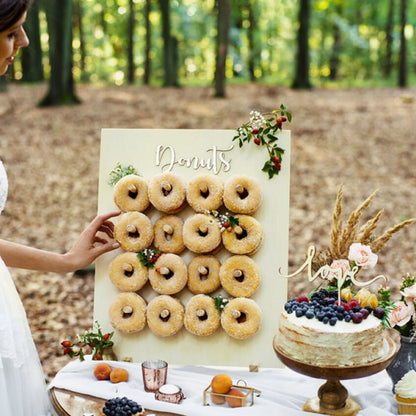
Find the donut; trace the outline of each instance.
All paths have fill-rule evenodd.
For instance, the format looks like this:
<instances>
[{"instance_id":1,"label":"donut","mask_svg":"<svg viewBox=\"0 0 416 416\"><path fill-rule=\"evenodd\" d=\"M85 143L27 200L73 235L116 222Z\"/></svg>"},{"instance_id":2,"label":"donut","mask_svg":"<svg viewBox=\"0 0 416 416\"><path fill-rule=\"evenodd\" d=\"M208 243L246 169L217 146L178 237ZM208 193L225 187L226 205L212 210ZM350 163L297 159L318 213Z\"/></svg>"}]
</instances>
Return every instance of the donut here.
<instances>
[{"instance_id":1,"label":"donut","mask_svg":"<svg viewBox=\"0 0 416 416\"><path fill-rule=\"evenodd\" d=\"M141 331L144 327L146 323L146 303L142 297L135 293L120 293L111 305L109 309L109 316L111 325L117 330L123 333L132 333Z\"/></svg>"},{"instance_id":2,"label":"donut","mask_svg":"<svg viewBox=\"0 0 416 416\"><path fill-rule=\"evenodd\" d=\"M185 248L183 241L183 223L182 219L176 216L172 215L168 215L160 218L155 222L154 227L154 246L162 252L178 254L182 252Z\"/></svg>"},{"instance_id":3,"label":"donut","mask_svg":"<svg viewBox=\"0 0 416 416\"><path fill-rule=\"evenodd\" d=\"M114 188L114 201L118 208L123 212L132 211L137 211L142 212L149 206L148 189L147 182L139 176L134 174L130 174L123 177L117 182Z\"/></svg>"},{"instance_id":4,"label":"donut","mask_svg":"<svg viewBox=\"0 0 416 416\"><path fill-rule=\"evenodd\" d=\"M188 289L194 294L205 294L213 292L220 287L220 281L219 274L221 263L215 256L209 255L201 255L193 258L188 265Z\"/></svg>"},{"instance_id":5,"label":"donut","mask_svg":"<svg viewBox=\"0 0 416 416\"><path fill-rule=\"evenodd\" d=\"M236 216L239 225L233 227L222 233L222 241L225 248L232 254L245 254L250 255L255 253L260 246L263 239L263 232L261 224L253 217L245 215Z\"/></svg>"},{"instance_id":6,"label":"donut","mask_svg":"<svg viewBox=\"0 0 416 416\"><path fill-rule=\"evenodd\" d=\"M221 232L218 223L210 216L203 214L194 214L187 218L185 221L183 229L183 239L186 247L193 252L198 253L210 253L215 251L221 245Z\"/></svg>"},{"instance_id":7,"label":"donut","mask_svg":"<svg viewBox=\"0 0 416 416\"><path fill-rule=\"evenodd\" d=\"M260 284L260 272L257 265L250 257L243 255L236 255L227 259L221 266L219 274L221 285L227 293L234 297L249 297L256 291Z\"/></svg>"},{"instance_id":8,"label":"donut","mask_svg":"<svg viewBox=\"0 0 416 416\"><path fill-rule=\"evenodd\" d=\"M129 252L125 252L114 258L110 264L109 269L109 276L111 281L120 291L127 292L135 292L141 289L146 283L148 279L148 272L146 267L141 262L136 253Z\"/></svg>"},{"instance_id":9,"label":"donut","mask_svg":"<svg viewBox=\"0 0 416 416\"><path fill-rule=\"evenodd\" d=\"M262 200L262 194L259 183L254 178L243 175L236 175L225 181L223 200L227 209L236 213L251 215L256 212L260 205Z\"/></svg>"},{"instance_id":10,"label":"donut","mask_svg":"<svg viewBox=\"0 0 416 416\"><path fill-rule=\"evenodd\" d=\"M137 212L127 212L120 215L114 230L115 239L119 242L123 250L131 252L138 252L148 247L152 243L154 235L153 228L150 219L144 214Z\"/></svg>"},{"instance_id":11,"label":"donut","mask_svg":"<svg viewBox=\"0 0 416 416\"><path fill-rule=\"evenodd\" d=\"M167 253L160 256L155 263L154 268L149 270L149 280L152 287L157 293L164 295L169 295L178 293L186 286L187 280L187 268L183 259L178 255L170 253Z\"/></svg>"},{"instance_id":12,"label":"donut","mask_svg":"<svg viewBox=\"0 0 416 416\"><path fill-rule=\"evenodd\" d=\"M233 338L241 340L241 339L245 339L255 334L259 330L262 319L262 311L254 300L243 297L239 297L228 302L221 313L221 324L226 333Z\"/></svg>"},{"instance_id":13,"label":"donut","mask_svg":"<svg viewBox=\"0 0 416 416\"><path fill-rule=\"evenodd\" d=\"M201 174L196 176L188 182L186 197L188 204L197 212L202 213L206 211L217 210L223 203L222 197L223 199L224 181L219 177L212 174Z\"/></svg>"},{"instance_id":14,"label":"donut","mask_svg":"<svg viewBox=\"0 0 416 416\"><path fill-rule=\"evenodd\" d=\"M184 321L185 328L192 334L200 336L207 336L212 334L219 328L220 324L221 315L215 305L215 300L211 297L203 294L199 294L192 297L186 305Z\"/></svg>"},{"instance_id":15,"label":"donut","mask_svg":"<svg viewBox=\"0 0 416 416\"><path fill-rule=\"evenodd\" d=\"M150 329L155 335L162 337L170 336L175 334L182 328L184 320L184 308L180 301L168 295L161 295L154 298L148 303L147 310L147 322Z\"/></svg>"},{"instance_id":16,"label":"donut","mask_svg":"<svg viewBox=\"0 0 416 416\"><path fill-rule=\"evenodd\" d=\"M184 180L180 176L170 173L163 173L153 177L150 181L148 191L149 200L156 209L162 212L171 214L179 211L184 207L186 199L186 185Z\"/></svg>"}]
</instances>

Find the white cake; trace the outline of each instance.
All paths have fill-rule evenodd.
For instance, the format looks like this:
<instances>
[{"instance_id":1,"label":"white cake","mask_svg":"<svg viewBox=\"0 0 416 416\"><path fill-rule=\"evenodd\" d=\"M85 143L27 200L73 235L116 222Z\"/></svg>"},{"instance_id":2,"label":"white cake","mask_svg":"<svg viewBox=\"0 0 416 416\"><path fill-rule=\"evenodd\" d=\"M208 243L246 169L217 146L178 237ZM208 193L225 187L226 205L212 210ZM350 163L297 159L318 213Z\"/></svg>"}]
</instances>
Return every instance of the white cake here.
<instances>
[{"instance_id":1,"label":"white cake","mask_svg":"<svg viewBox=\"0 0 416 416\"><path fill-rule=\"evenodd\" d=\"M359 323L340 321L333 325L326 324L315 318L309 320L306 316L297 317L293 311L289 315L286 311L282 311L279 324L278 346L283 352L300 361L316 365L331 366L349 366L369 363L382 357L384 352L383 337L383 326L380 320L371 314Z\"/></svg>"}]
</instances>

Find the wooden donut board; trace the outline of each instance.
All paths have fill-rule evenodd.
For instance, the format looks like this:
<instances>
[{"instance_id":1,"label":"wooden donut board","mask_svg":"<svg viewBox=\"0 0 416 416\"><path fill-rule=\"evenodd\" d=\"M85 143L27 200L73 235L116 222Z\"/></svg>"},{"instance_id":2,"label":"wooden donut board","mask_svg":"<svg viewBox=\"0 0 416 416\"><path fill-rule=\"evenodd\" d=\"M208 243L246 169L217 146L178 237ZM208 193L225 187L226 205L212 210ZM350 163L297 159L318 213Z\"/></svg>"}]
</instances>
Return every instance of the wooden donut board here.
<instances>
[{"instance_id":1,"label":"wooden donut board","mask_svg":"<svg viewBox=\"0 0 416 416\"><path fill-rule=\"evenodd\" d=\"M200 365L248 367L254 365L261 367L278 367L283 366L276 357L272 344L273 338L277 331L279 314L287 298L287 279L278 276L278 270L287 275L289 216L290 170L290 131L281 131L278 143L285 150L281 173L271 179L261 170L268 156L266 148L251 143L239 148L238 143L232 140L235 130L181 130L137 129L102 129L98 199L98 213L104 213L117 209L113 201L113 187L108 184L109 174L119 161L124 166L133 165L139 174L146 179L163 172L170 171L188 180L200 173L213 173L225 179L240 173L254 177L259 181L263 195L261 207L253 216L263 225L264 235L262 246L252 257L259 267L262 281L260 287L251 298L257 302L263 312L262 326L258 333L244 341L230 338L221 327L212 336L200 337L190 334L184 327L174 336L162 338L155 336L146 325L145 329L135 334L126 335L114 330L115 352L120 360L130 356L135 363L150 359L162 359L174 365ZM101 256L96 262L94 310L94 320L99 322L104 331L113 331L108 315L108 308L119 292L109 279L108 268L112 259L123 252L119 249ZM156 294L148 283L139 293L148 303ZM152 207L144 212L153 222L162 215ZM185 306L192 294L185 288L178 296ZM184 219L193 213L192 209L188 206L177 215ZM231 255L223 248L216 256L222 262ZM194 255L186 250L181 255L187 264ZM189 165L190 159L199 163ZM214 294L225 293L222 288Z\"/></svg>"}]
</instances>

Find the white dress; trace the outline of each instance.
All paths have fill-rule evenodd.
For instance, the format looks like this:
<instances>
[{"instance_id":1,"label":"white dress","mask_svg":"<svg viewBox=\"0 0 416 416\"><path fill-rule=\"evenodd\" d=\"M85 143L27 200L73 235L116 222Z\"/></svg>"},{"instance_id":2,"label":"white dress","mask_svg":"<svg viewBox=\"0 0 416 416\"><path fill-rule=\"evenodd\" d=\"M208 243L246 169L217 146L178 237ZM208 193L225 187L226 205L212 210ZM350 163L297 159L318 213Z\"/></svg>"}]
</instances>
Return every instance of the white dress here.
<instances>
[{"instance_id":1,"label":"white dress","mask_svg":"<svg viewBox=\"0 0 416 416\"><path fill-rule=\"evenodd\" d=\"M1 416L44 416L52 414L46 387L45 380L38 355L31 334L25 311L10 274L0 256L0 412ZM6 172L0 160L0 214L3 209L6 201L8 185Z\"/></svg>"}]
</instances>

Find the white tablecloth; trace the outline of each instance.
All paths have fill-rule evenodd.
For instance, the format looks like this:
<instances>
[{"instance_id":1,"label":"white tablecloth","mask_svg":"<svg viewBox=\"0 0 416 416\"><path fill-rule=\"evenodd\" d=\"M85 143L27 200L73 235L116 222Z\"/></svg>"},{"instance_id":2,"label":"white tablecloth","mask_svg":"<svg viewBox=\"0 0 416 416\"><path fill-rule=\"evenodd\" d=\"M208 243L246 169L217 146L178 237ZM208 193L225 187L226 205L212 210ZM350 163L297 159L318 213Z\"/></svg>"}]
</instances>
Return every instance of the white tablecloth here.
<instances>
[{"instance_id":1,"label":"white tablecloth","mask_svg":"<svg viewBox=\"0 0 416 416\"><path fill-rule=\"evenodd\" d=\"M251 372L241 369L218 369L194 366L169 366L168 371L167 383L177 385L181 387L186 397L180 404L175 404L158 401L154 399L154 394L144 392L140 364L136 363L116 362L107 362L113 367L122 367L128 369L130 376L128 382L114 384L109 381L97 381L93 374L93 369L97 362L88 360L81 362L77 360L71 362L60 371L48 387L62 388L106 399L126 396L138 402L145 408L161 411L172 412L189 416L220 416L224 415L253 416L290 416L313 415L313 413L305 412L301 410L304 403L309 399L316 396L319 387L323 384L324 380L310 378L296 373L286 368L282 369L261 369L257 372ZM341 381L343 385L348 389L349 395L361 405L362 409L357 415L362 416L386 416L397 415L397 409L393 395L391 381L384 371L378 374L365 378ZM203 391L210 383L212 377L219 372L225 372L230 375L234 383L240 379L246 380L248 386L253 387L261 391L261 395L255 398L254 406L233 409L225 405L202 406Z\"/></svg>"}]
</instances>

